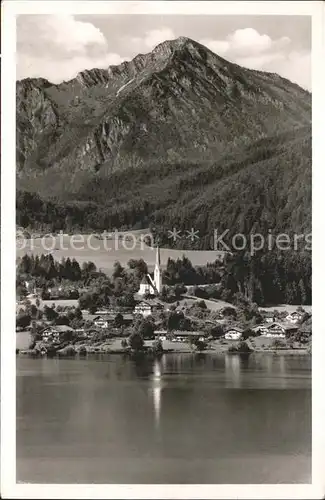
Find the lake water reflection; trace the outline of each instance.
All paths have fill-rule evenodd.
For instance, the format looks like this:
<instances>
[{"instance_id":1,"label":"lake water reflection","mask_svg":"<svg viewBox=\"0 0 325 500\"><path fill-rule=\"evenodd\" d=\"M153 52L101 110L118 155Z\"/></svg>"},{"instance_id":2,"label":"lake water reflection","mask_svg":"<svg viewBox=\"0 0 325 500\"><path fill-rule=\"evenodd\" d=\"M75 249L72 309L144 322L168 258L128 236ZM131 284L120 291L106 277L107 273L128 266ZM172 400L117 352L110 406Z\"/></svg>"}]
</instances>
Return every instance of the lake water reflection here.
<instances>
[{"instance_id":1,"label":"lake water reflection","mask_svg":"<svg viewBox=\"0 0 325 500\"><path fill-rule=\"evenodd\" d=\"M309 482L311 478L311 362L310 356L253 355L245 356L231 355L219 356L215 355L167 354L158 361L136 361L117 355L87 359L41 359L17 358L17 481L52 483L248 483Z\"/></svg>"}]
</instances>

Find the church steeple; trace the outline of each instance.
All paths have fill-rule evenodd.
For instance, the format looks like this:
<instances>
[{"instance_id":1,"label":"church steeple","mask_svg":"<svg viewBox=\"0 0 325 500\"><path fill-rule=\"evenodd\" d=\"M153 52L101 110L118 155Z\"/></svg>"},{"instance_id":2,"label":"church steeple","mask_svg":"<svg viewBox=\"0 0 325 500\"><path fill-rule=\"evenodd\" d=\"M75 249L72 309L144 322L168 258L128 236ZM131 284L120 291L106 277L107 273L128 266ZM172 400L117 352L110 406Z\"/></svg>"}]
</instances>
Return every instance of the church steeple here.
<instances>
[{"instance_id":1,"label":"church steeple","mask_svg":"<svg viewBox=\"0 0 325 500\"><path fill-rule=\"evenodd\" d=\"M154 282L157 292L160 293L162 288L162 281L161 270L160 265L161 267L160 254L160 250L158 245L156 248L156 262L154 272Z\"/></svg>"},{"instance_id":2,"label":"church steeple","mask_svg":"<svg viewBox=\"0 0 325 500\"><path fill-rule=\"evenodd\" d=\"M158 245L156 248L156 266L160 267L161 263L160 258L160 250Z\"/></svg>"}]
</instances>

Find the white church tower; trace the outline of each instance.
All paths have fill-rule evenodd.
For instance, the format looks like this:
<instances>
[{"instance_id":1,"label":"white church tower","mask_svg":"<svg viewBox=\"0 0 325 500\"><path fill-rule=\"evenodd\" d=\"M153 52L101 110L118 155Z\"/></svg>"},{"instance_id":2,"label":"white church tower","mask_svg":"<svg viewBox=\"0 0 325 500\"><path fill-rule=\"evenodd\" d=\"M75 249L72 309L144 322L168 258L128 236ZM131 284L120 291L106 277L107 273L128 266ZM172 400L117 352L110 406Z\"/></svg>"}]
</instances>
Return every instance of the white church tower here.
<instances>
[{"instance_id":1,"label":"white church tower","mask_svg":"<svg viewBox=\"0 0 325 500\"><path fill-rule=\"evenodd\" d=\"M145 276L144 276L139 289L138 294L143 296L147 294L152 295L156 295L161 293L162 289L162 274L161 270L160 251L157 245L156 252L156 260L154 272L153 280L149 273Z\"/></svg>"},{"instance_id":2,"label":"white church tower","mask_svg":"<svg viewBox=\"0 0 325 500\"><path fill-rule=\"evenodd\" d=\"M156 260L154 272L154 281L155 287L158 293L161 293L162 287L162 276L161 269L160 252L159 248L157 245L156 254Z\"/></svg>"}]
</instances>

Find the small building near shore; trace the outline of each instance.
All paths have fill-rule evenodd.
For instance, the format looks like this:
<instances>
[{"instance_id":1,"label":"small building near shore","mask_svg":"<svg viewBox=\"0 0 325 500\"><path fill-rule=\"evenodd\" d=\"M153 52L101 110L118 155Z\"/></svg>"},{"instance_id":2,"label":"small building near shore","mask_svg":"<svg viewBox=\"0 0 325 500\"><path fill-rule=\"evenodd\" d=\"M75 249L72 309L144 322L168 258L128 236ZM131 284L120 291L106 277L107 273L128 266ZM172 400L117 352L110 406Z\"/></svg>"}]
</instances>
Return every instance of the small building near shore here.
<instances>
[{"instance_id":1,"label":"small building near shore","mask_svg":"<svg viewBox=\"0 0 325 500\"><path fill-rule=\"evenodd\" d=\"M261 335L266 334L268 329L268 324L261 324L263 325L258 325L251 329L256 333L254 334Z\"/></svg>"},{"instance_id":2,"label":"small building near shore","mask_svg":"<svg viewBox=\"0 0 325 500\"><path fill-rule=\"evenodd\" d=\"M228 340L238 340L242 337L243 331L241 328L237 327L230 327L226 332L224 336L225 339Z\"/></svg>"},{"instance_id":3,"label":"small building near shore","mask_svg":"<svg viewBox=\"0 0 325 500\"><path fill-rule=\"evenodd\" d=\"M74 333L75 331L73 328L67 325L55 325L47 327L43 330L41 334L42 336L42 340L45 342L50 341L54 342L55 341L59 341L62 335L68 333Z\"/></svg>"},{"instance_id":4,"label":"small building near shore","mask_svg":"<svg viewBox=\"0 0 325 500\"><path fill-rule=\"evenodd\" d=\"M267 326L266 330L262 332L261 331L261 335L266 337L273 338L284 338L292 333L296 332L299 328L297 326L289 323L283 323L275 322L272 324Z\"/></svg>"},{"instance_id":5,"label":"small building near shore","mask_svg":"<svg viewBox=\"0 0 325 500\"><path fill-rule=\"evenodd\" d=\"M204 332L196 331L174 330L172 333L172 341L186 342L190 342L192 340L198 340L202 341L206 340L206 336Z\"/></svg>"},{"instance_id":6,"label":"small building near shore","mask_svg":"<svg viewBox=\"0 0 325 500\"><path fill-rule=\"evenodd\" d=\"M162 340L166 340L167 338L168 333L167 330L155 330L154 333L156 339Z\"/></svg>"}]
</instances>

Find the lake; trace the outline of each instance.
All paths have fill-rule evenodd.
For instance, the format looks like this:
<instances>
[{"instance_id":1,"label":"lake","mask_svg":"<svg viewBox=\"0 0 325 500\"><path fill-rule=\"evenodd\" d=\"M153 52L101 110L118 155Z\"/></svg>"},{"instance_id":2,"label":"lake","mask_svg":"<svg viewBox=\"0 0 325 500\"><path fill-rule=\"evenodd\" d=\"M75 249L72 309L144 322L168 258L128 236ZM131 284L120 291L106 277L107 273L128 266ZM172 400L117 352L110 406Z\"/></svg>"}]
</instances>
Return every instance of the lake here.
<instances>
[{"instance_id":1,"label":"lake","mask_svg":"<svg viewBox=\"0 0 325 500\"><path fill-rule=\"evenodd\" d=\"M136 362L119 355L82 359L34 359L17 356L17 481L40 483L292 483L307 483L311 481L311 358L307 356L289 356L266 354L253 354L246 357L235 355L181 354L165 354L159 362Z\"/></svg>"}]
</instances>

